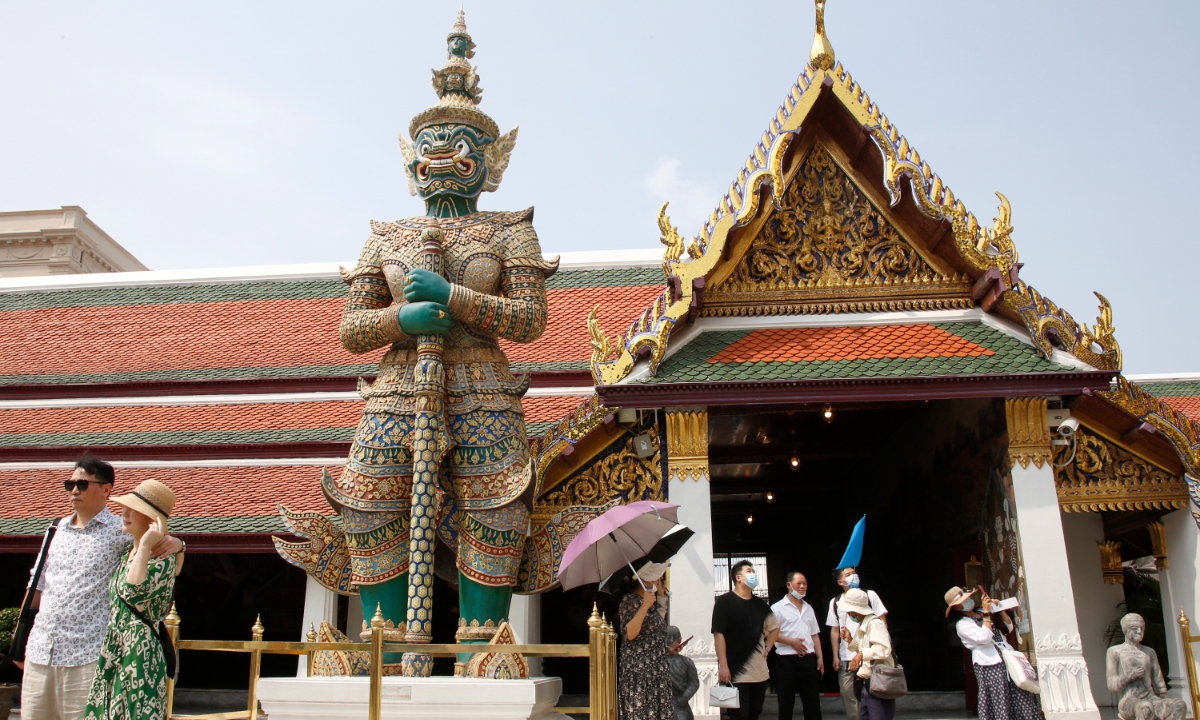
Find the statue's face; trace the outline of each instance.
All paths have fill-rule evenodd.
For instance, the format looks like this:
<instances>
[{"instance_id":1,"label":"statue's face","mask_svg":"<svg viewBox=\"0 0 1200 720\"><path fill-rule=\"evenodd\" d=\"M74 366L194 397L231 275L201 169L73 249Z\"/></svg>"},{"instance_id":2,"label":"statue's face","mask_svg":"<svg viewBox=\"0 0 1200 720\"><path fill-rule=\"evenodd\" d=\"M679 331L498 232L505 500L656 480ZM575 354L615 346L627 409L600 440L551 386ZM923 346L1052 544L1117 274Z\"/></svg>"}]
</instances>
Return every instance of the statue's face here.
<instances>
[{"instance_id":1,"label":"statue's face","mask_svg":"<svg viewBox=\"0 0 1200 720\"><path fill-rule=\"evenodd\" d=\"M1143 622L1133 621L1128 624L1126 632L1125 634L1127 641L1136 642L1140 642L1144 639L1145 625Z\"/></svg>"},{"instance_id":2,"label":"statue's face","mask_svg":"<svg viewBox=\"0 0 1200 720\"><path fill-rule=\"evenodd\" d=\"M409 168L415 181L418 194L426 200L442 195L455 195L463 197L477 197L482 191L487 175L487 170L483 148L494 139L474 128L459 124L443 124L426 127L419 132L413 142L415 154Z\"/></svg>"}]
</instances>

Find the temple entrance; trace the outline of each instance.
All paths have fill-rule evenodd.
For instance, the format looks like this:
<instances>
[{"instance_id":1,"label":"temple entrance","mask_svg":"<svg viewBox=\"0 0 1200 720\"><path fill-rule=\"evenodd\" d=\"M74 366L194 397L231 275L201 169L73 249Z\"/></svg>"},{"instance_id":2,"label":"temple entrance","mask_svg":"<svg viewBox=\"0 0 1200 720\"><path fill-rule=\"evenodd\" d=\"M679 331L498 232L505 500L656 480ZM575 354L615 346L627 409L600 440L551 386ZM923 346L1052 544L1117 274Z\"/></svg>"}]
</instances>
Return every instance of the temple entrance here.
<instances>
[{"instance_id":1,"label":"temple entrance","mask_svg":"<svg viewBox=\"0 0 1200 720\"><path fill-rule=\"evenodd\" d=\"M876 591L888 609L889 627L911 691L966 691L962 645L944 616L943 593L952 585L963 583L963 563L975 554L983 564L980 582L990 583L986 547L1007 540L992 514L1003 513L1006 454L1005 410L1003 400L968 400L779 407L765 410L761 406L709 408L711 487L714 565L757 555L766 560L769 602L782 598L787 571L803 571L809 580L808 598L818 613L826 662L823 691L837 693L825 620L830 599L839 593L832 577L857 519L867 514L865 549L859 569L864 588ZM728 575L715 568L718 585Z\"/></svg>"}]
</instances>

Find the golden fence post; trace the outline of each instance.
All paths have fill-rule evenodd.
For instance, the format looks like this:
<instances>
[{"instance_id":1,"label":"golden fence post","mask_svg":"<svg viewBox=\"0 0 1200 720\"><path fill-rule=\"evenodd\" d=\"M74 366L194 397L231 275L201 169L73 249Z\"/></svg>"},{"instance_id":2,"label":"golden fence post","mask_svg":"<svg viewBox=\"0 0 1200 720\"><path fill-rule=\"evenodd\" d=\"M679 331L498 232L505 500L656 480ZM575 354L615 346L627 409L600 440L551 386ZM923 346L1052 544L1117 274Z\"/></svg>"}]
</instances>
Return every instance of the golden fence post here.
<instances>
[{"instance_id":1,"label":"golden fence post","mask_svg":"<svg viewBox=\"0 0 1200 720\"><path fill-rule=\"evenodd\" d=\"M607 623L605 627L605 673L606 681L604 689L605 699L606 720L618 720L617 679L617 655L616 644L617 638L615 629L611 623Z\"/></svg>"},{"instance_id":2,"label":"golden fence post","mask_svg":"<svg viewBox=\"0 0 1200 720\"><path fill-rule=\"evenodd\" d=\"M589 717L593 720L601 718L601 697L599 681L599 672L601 665L602 635L600 629L603 624L596 603L594 603L592 612L587 622L589 629Z\"/></svg>"},{"instance_id":3,"label":"golden fence post","mask_svg":"<svg viewBox=\"0 0 1200 720\"><path fill-rule=\"evenodd\" d=\"M383 651L383 632L385 624L385 620L381 610L381 604L377 604L377 609L371 620L371 650L370 673L369 706L369 720L381 720L382 689Z\"/></svg>"},{"instance_id":4,"label":"golden fence post","mask_svg":"<svg viewBox=\"0 0 1200 720\"><path fill-rule=\"evenodd\" d=\"M307 660L307 666L306 677L313 677L314 662L314 652L310 649L306 656ZM310 623L310 628L306 634L306 639L308 643L315 643L317 640L317 634L314 624Z\"/></svg>"},{"instance_id":5,"label":"golden fence post","mask_svg":"<svg viewBox=\"0 0 1200 720\"><path fill-rule=\"evenodd\" d=\"M257 683L260 671L261 657L261 651L253 649L250 653L250 666L248 696L248 720L257 720ZM257 615L255 623L252 627L252 641L262 641L265 629L261 622L261 615Z\"/></svg>"},{"instance_id":6,"label":"golden fence post","mask_svg":"<svg viewBox=\"0 0 1200 720\"><path fill-rule=\"evenodd\" d=\"M164 619L164 623L167 627L173 646L177 646L179 638L179 627L181 619L178 613L174 602L173 601L168 615ZM166 714L167 718L171 717L173 709L173 703L175 688L175 679L168 676L167 681ZM178 652L176 649L176 656L178 661Z\"/></svg>"},{"instance_id":7,"label":"golden fence post","mask_svg":"<svg viewBox=\"0 0 1200 720\"><path fill-rule=\"evenodd\" d=\"M1183 642L1184 658L1186 663L1193 717L1196 717L1197 710L1200 706L1200 684L1198 680L1192 643L1200 639L1200 637L1194 636L1190 633L1190 622L1182 607L1178 621Z\"/></svg>"}]
</instances>

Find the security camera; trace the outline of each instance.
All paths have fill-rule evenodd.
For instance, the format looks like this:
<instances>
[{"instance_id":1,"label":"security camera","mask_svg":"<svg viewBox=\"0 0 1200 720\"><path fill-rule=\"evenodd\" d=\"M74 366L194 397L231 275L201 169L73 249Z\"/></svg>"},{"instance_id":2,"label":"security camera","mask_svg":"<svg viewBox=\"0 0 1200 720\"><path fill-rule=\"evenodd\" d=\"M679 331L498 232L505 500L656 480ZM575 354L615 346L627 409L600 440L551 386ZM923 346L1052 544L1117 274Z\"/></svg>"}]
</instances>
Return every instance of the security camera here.
<instances>
[{"instance_id":1,"label":"security camera","mask_svg":"<svg viewBox=\"0 0 1200 720\"><path fill-rule=\"evenodd\" d=\"M1074 434L1079 429L1080 425L1079 421L1072 417L1067 417L1061 421L1058 427L1059 434L1068 437Z\"/></svg>"}]
</instances>

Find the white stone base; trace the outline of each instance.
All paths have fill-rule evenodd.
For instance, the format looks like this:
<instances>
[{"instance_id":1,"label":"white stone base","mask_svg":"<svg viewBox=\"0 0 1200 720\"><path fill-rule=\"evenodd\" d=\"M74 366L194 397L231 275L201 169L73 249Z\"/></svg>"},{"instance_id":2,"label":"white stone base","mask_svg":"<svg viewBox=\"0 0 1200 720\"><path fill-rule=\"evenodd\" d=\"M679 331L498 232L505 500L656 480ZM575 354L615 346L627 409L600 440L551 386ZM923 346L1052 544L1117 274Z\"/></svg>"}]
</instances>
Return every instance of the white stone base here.
<instances>
[{"instance_id":1,"label":"white stone base","mask_svg":"<svg viewBox=\"0 0 1200 720\"><path fill-rule=\"evenodd\" d=\"M497 680L450 677L410 678L384 677L382 691L382 718L386 720L402 718L428 718L442 720L569 720L554 709L561 693L561 679L545 677L516 680ZM369 679L364 677L314 677L310 678L260 678L258 685L258 699L271 720L361 720L368 717Z\"/></svg>"}]
</instances>

